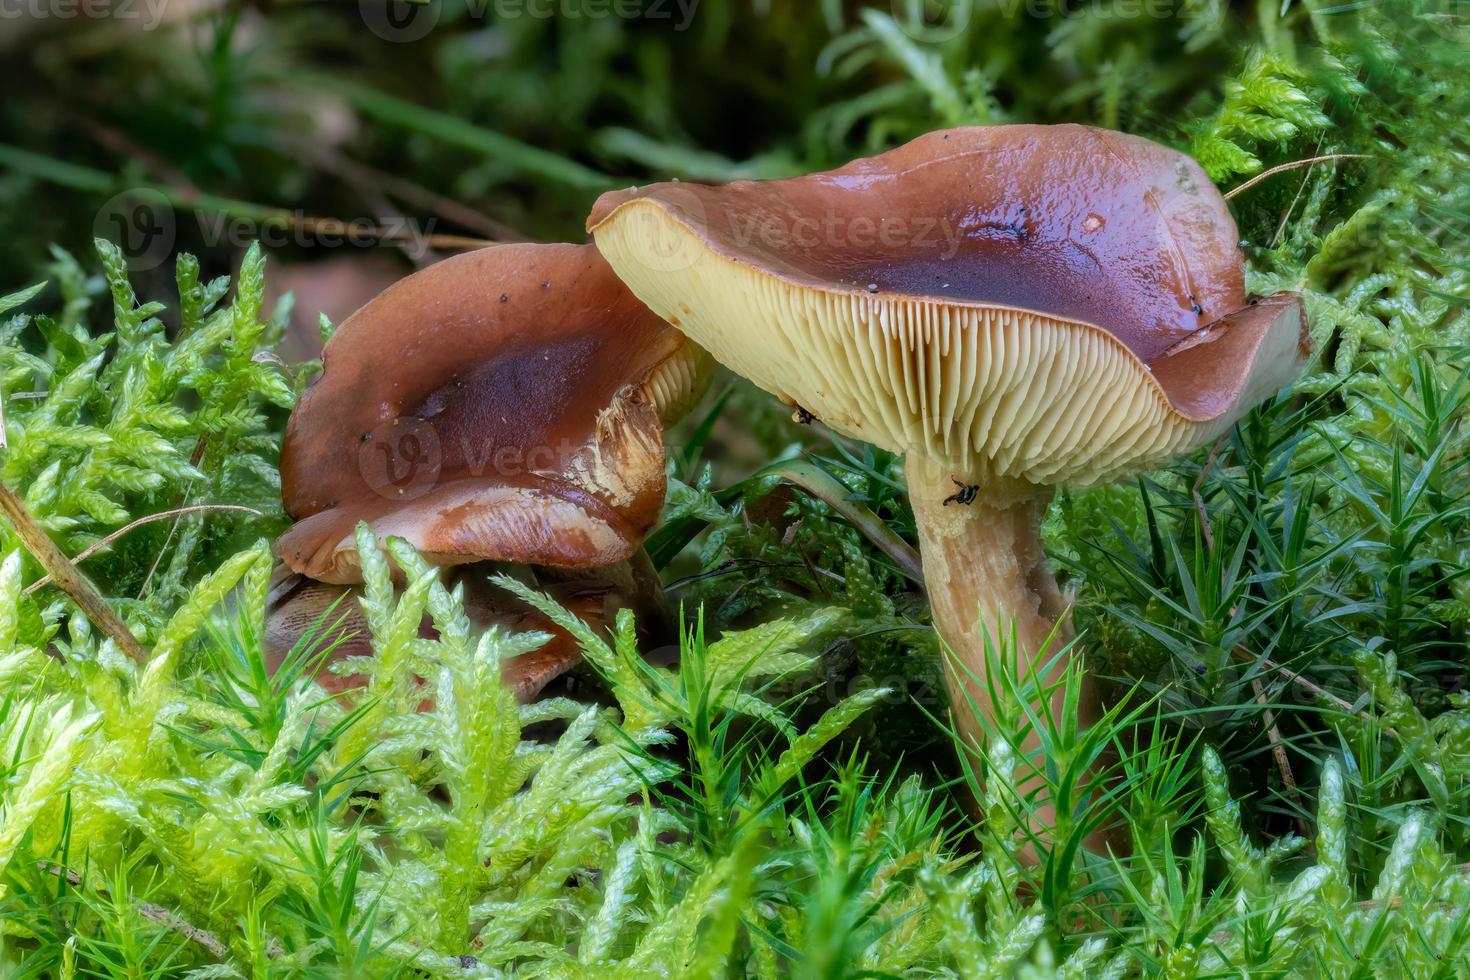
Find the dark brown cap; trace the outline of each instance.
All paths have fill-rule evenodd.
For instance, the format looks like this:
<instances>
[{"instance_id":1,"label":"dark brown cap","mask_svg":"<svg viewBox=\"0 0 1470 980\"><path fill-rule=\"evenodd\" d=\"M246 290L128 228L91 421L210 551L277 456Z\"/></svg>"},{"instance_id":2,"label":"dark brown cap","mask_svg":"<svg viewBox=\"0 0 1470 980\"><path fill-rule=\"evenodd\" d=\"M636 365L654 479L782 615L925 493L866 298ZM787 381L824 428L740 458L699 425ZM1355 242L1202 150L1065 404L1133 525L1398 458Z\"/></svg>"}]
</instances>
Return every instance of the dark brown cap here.
<instances>
[{"instance_id":1,"label":"dark brown cap","mask_svg":"<svg viewBox=\"0 0 1470 980\"><path fill-rule=\"evenodd\" d=\"M296 523L278 542L277 551L292 569L314 579L342 584L360 581L353 528L366 520L379 538L400 535L437 565L493 560L574 568L609 564L629 557L656 520L664 497L663 421L690 406L706 376L707 356L631 295L592 245L503 245L449 258L393 285L344 322L324 350L324 367L291 416L282 452L282 499Z\"/></svg>"},{"instance_id":2,"label":"dark brown cap","mask_svg":"<svg viewBox=\"0 0 1470 980\"><path fill-rule=\"evenodd\" d=\"M1247 303L1237 230L1222 198L1194 160L1144 139L1087 126L982 126L932 133L887 153L827 173L767 182L742 181L718 187L671 183L605 194L587 224L604 255L638 296L733 370L849 435L898 451L925 453L978 480L1008 476L1034 483L1097 482L1213 439L1254 403L1293 379L1307 351L1300 297L1284 294L1254 306Z\"/></svg>"},{"instance_id":3,"label":"dark brown cap","mask_svg":"<svg viewBox=\"0 0 1470 980\"><path fill-rule=\"evenodd\" d=\"M294 574L280 577L261 642L267 668L274 674L293 653L305 656L319 686L334 695L366 685L362 675L345 675L330 668L332 664L346 659L372 657L375 653L370 625L360 603L362 587L316 582ZM523 704L531 701L549 683L582 661L578 640L545 617L491 584L483 571L457 577L455 584L463 586L463 613L475 628L483 630L495 625L511 633L545 632L550 638L539 648L502 661L501 678ZM580 589L568 585L553 589L556 600L594 630L602 631L629 602L614 586L601 583ZM438 635L428 614L419 625L420 635L431 638Z\"/></svg>"}]
</instances>

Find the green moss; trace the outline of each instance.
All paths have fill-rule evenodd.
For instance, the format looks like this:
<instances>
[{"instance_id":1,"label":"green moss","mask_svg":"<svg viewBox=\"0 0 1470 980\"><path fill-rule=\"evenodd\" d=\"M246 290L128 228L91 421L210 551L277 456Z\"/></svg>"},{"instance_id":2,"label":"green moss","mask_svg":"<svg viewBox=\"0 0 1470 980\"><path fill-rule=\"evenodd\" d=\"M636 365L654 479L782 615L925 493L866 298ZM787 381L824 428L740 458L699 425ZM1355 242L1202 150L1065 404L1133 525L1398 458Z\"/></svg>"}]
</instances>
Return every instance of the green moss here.
<instances>
[{"instance_id":1,"label":"green moss","mask_svg":"<svg viewBox=\"0 0 1470 980\"><path fill-rule=\"evenodd\" d=\"M69 554L183 502L250 506L136 527L82 564L154 653L147 669L123 659L54 589L23 593L41 573L7 536L0 580L0 972L17 976L729 975L1300 976L1464 971L1470 898L1470 709L1463 694L1470 584L1467 318L1466 54L1453 9L1429 1L1367 6L1183 3L1167 17L1131 17L1107 2L1007 18L1005 5L958 2L959 30L917 20L920 3L780 4L754 16L740 0L705 0L689 32L590 17L481 23L454 9L425 46L338 42L326 10L289 8L206 21L200 32L153 34L98 61L80 44L49 47L0 108L28 151L0 150L0 251L17 286L34 270L54 287L0 299L0 366L7 434L2 473ZM1093 731L1026 718L1027 683L996 663L1003 729L956 764L921 590L826 503L756 472L775 456L803 453L907 541L914 536L897 459L830 441L743 384L673 438L669 503L652 545L686 617L677 668L648 668L629 622L582 642L603 688L592 705L557 699L519 707L498 682L498 664L539 638L472 633L455 596L401 543L368 554L369 688L347 701L324 700L297 666L271 679L259 650L270 560L260 543L282 526L275 459L283 421L303 375L272 357L285 320L264 308L261 252L245 251L233 291L183 256L171 284L131 282L120 251L102 243L98 264L43 250L46 239L84 243L100 201L143 175L101 144L78 149L55 128L57 100L85 107L163 164L148 180L183 176L252 215L261 202L343 215L359 207L296 138L309 129L279 92L330 92L364 120L351 154L545 237L574 234L603 176L757 177L825 167L945 124L1077 120L1124 128L1192 150L1224 186L1319 153L1367 154L1274 173L1233 197L1255 290L1303 289L1319 355L1295 390L1254 412L1216 445L1126 486L1062 493L1046 520L1046 544L1073 589L1085 660L1128 694ZM1058 796L1092 760L1114 768L1111 795L1075 799L1038 869L1015 861L1032 803L1020 777L1034 769ZM1094 861L1072 846L1105 824L1132 844L1115 862ZM1045 757L1026 760L1004 733L1040 736ZM440 637L418 636L426 612Z\"/></svg>"}]
</instances>

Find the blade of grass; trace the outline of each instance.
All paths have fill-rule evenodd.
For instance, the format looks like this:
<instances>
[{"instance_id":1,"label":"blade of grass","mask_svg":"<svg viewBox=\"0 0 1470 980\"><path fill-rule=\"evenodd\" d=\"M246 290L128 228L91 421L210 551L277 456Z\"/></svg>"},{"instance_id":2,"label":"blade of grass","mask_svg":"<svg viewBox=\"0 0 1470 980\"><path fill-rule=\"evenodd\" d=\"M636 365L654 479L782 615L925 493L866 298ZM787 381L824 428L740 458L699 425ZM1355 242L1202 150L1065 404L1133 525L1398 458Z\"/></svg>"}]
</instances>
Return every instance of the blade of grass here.
<instances>
[{"instance_id":1,"label":"blade of grass","mask_svg":"<svg viewBox=\"0 0 1470 980\"><path fill-rule=\"evenodd\" d=\"M866 506L852 499L849 489L834 477L813 464L799 460L786 460L767 467L757 475L776 475L808 492L830 506L848 520L891 560L905 576L922 585L924 581L922 563L918 552L898 535L876 514Z\"/></svg>"},{"instance_id":2,"label":"blade of grass","mask_svg":"<svg viewBox=\"0 0 1470 980\"><path fill-rule=\"evenodd\" d=\"M617 185L617 179L559 155L535 147L503 134L360 84L329 75L302 72L283 81L317 91L328 91L340 96L356 109L383 122L417 131L451 144L486 155L537 178L583 190L605 190Z\"/></svg>"}]
</instances>

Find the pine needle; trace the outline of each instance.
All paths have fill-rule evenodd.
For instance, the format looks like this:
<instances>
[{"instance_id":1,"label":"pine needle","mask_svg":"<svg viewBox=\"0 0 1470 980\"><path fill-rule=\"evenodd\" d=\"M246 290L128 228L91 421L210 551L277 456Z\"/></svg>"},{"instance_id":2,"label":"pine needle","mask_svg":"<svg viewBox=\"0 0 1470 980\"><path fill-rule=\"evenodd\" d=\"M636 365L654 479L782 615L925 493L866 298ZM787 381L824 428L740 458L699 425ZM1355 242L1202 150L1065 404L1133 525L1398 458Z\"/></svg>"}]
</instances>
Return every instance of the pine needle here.
<instances>
[{"instance_id":1,"label":"pine needle","mask_svg":"<svg viewBox=\"0 0 1470 980\"><path fill-rule=\"evenodd\" d=\"M1311 166L1317 163L1346 159L1370 159L1372 155L1340 153L1316 156L1275 166L1268 169L1223 194L1224 199L1229 200L1268 178L1279 173Z\"/></svg>"},{"instance_id":2,"label":"pine needle","mask_svg":"<svg viewBox=\"0 0 1470 980\"><path fill-rule=\"evenodd\" d=\"M198 512L220 511L243 512L258 517L264 516L260 511L250 507L239 505L207 504L180 507L139 518L114 531L77 554L71 561L76 565L121 538L133 530L146 525L175 517ZM25 588L25 594L32 594L51 582L53 577L50 573Z\"/></svg>"}]
</instances>

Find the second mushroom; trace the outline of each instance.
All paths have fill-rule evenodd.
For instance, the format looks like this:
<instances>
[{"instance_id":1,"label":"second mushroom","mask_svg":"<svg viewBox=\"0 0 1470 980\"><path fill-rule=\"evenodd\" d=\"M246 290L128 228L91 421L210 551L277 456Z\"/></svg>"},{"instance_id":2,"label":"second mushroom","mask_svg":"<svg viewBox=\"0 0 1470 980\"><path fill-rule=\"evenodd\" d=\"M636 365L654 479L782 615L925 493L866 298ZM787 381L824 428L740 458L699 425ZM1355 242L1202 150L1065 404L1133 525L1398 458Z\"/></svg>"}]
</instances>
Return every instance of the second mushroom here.
<instances>
[{"instance_id":1,"label":"second mushroom","mask_svg":"<svg viewBox=\"0 0 1470 980\"><path fill-rule=\"evenodd\" d=\"M334 658L370 653L359 609L349 596L361 578L354 531L362 521L380 538L402 536L434 564L455 567L466 588L466 611L476 623L552 632L550 644L505 666L506 679L524 701L577 660L575 642L533 611L490 589L472 563L492 561L522 567L587 622L600 626L622 604L653 612L659 583L640 546L659 515L665 490L663 426L693 405L708 378L708 357L631 296L592 245L505 245L446 259L391 286L345 322L325 347L323 369L291 416L282 453L283 503L296 522L277 542L277 551L294 575L277 582L266 650L276 663L337 602L333 616L344 618L324 639L341 641ZM324 675L323 684L337 690L353 680Z\"/></svg>"}]
</instances>

